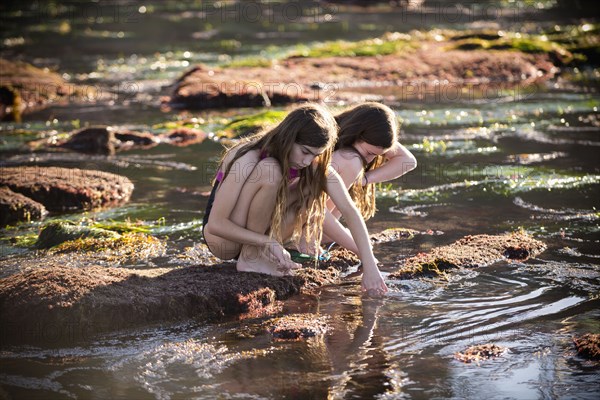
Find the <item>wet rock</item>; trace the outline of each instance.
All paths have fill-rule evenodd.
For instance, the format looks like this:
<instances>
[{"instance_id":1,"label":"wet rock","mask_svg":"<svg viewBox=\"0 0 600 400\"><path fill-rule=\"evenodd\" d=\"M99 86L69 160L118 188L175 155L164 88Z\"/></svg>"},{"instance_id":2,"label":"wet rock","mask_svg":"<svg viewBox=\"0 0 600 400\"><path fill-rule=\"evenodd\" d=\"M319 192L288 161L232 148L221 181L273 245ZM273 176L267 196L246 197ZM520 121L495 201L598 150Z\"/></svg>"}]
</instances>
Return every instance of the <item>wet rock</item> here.
<instances>
[{"instance_id":1,"label":"wet rock","mask_svg":"<svg viewBox=\"0 0 600 400\"><path fill-rule=\"evenodd\" d=\"M262 112L233 119L233 120L223 127L223 128L219 133L220 136L224 136L228 138L239 138L256 133L271 126L275 126L286 117L287 112L278 110L268 110Z\"/></svg>"},{"instance_id":2,"label":"wet rock","mask_svg":"<svg viewBox=\"0 0 600 400\"><path fill-rule=\"evenodd\" d=\"M45 69L39 69L30 64L23 62L0 59L0 119L20 122L21 114L40 109L53 102L62 101L85 100L90 94L90 87L82 87L68 83L58 74Z\"/></svg>"},{"instance_id":3,"label":"wet rock","mask_svg":"<svg viewBox=\"0 0 600 400\"><path fill-rule=\"evenodd\" d=\"M108 207L115 206L128 202L134 187L133 183L126 177L101 171L63 168L55 167L11 167L2 169L0 176L0 185L4 186L33 200L42 204L50 211L88 210L100 207Z\"/></svg>"},{"instance_id":4,"label":"wet rock","mask_svg":"<svg viewBox=\"0 0 600 400\"><path fill-rule=\"evenodd\" d=\"M587 359L594 360L600 360L600 334L595 334L587 333L580 336L572 338L576 347L578 354L583 357Z\"/></svg>"},{"instance_id":5,"label":"wet rock","mask_svg":"<svg viewBox=\"0 0 600 400\"><path fill-rule=\"evenodd\" d=\"M13 192L13 191L6 187L0 187L0 227L19 222L26 222L43 218L48 214L47 210L43 205L21 194Z\"/></svg>"},{"instance_id":6,"label":"wet rock","mask_svg":"<svg viewBox=\"0 0 600 400\"><path fill-rule=\"evenodd\" d=\"M128 130L115 130L114 133L115 138L117 141L117 150L129 150L135 148L140 148L145 149L153 147L157 145L160 141L154 135L148 132L140 132Z\"/></svg>"},{"instance_id":7,"label":"wet rock","mask_svg":"<svg viewBox=\"0 0 600 400\"><path fill-rule=\"evenodd\" d=\"M113 131L105 127L94 127L92 128L86 128L72 134L70 138L64 142L57 145L57 147L63 147L75 151L84 153L97 154L111 155L115 154L115 150L118 142Z\"/></svg>"},{"instance_id":8,"label":"wet rock","mask_svg":"<svg viewBox=\"0 0 600 400\"><path fill-rule=\"evenodd\" d=\"M508 259L523 261L544 251L546 247L543 243L526 234L517 232L503 235L469 235L452 244L435 248L428 253L421 253L404 261L404 265L388 277L392 279L409 279L417 277L433 277L443 275L446 270L458 268L473 268L488 265L501 260Z\"/></svg>"},{"instance_id":9,"label":"wet rock","mask_svg":"<svg viewBox=\"0 0 600 400\"><path fill-rule=\"evenodd\" d=\"M278 318L274 321L270 322L269 331L275 340L300 340L323 335L327 332L328 328L326 320L323 316L319 316L311 314L297 314L295 315L289 315Z\"/></svg>"},{"instance_id":10,"label":"wet rock","mask_svg":"<svg viewBox=\"0 0 600 400\"><path fill-rule=\"evenodd\" d=\"M118 238L122 236L115 232L108 230L86 226L81 226L69 221L53 221L42 228L35 246L40 249L44 249L52 247L68 241L87 238L114 239Z\"/></svg>"},{"instance_id":11,"label":"wet rock","mask_svg":"<svg viewBox=\"0 0 600 400\"><path fill-rule=\"evenodd\" d=\"M183 75L176 83L176 87L172 96L168 101L172 106L199 109L246 107L261 107L286 104L311 100L300 90L294 90L285 84L272 85L272 75L263 75L259 77L247 76L243 71L231 69L210 68L202 65L198 65Z\"/></svg>"},{"instance_id":12,"label":"wet rock","mask_svg":"<svg viewBox=\"0 0 600 400\"><path fill-rule=\"evenodd\" d=\"M85 128L72 133L69 138L52 145L54 147L64 148L78 152L92 154L113 155L119 150L129 150L137 148L147 149L157 145L159 143L159 139L149 132L140 132L128 130L118 130L111 127L100 126L98 127ZM33 144L33 147L39 147L45 144L38 141Z\"/></svg>"},{"instance_id":13,"label":"wet rock","mask_svg":"<svg viewBox=\"0 0 600 400\"><path fill-rule=\"evenodd\" d=\"M182 147L194 144L203 142L206 138L207 134L201 130L182 127L170 131L167 133L160 136L161 140L166 143L173 145Z\"/></svg>"},{"instance_id":14,"label":"wet rock","mask_svg":"<svg viewBox=\"0 0 600 400\"><path fill-rule=\"evenodd\" d=\"M454 357L458 360L465 363L478 362L492 358L500 357L502 355L507 351L507 348L490 343L486 344L468 347L464 352L459 352L455 353Z\"/></svg>"},{"instance_id":15,"label":"wet rock","mask_svg":"<svg viewBox=\"0 0 600 400\"><path fill-rule=\"evenodd\" d=\"M357 255L350 251L342 248L331 250L329 260L320 262L320 268L331 268L338 271L344 271L351 267L358 265L361 262Z\"/></svg>"},{"instance_id":16,"label":"wet rock","mask_svg":"<svg viewBox=\"0 0 600 400\"><path fill-rule=\"evenodd\" d=\"M518 85L527 85L552 78L557 71L548 54L542 53L531 54L510 50L450 50L447 41L438 42L425 40L417 42L410 51L372 56L347 56L311 57L295 56L275 62L268 66L236 67L218 69L200 65L187 72L175 84L172 96L166 101L173 106L194 109L233 107L262 107L269 104L284 104L308 101L359 101L377 98L376 94L365 94L365 90L377 87L395 88L402 100L411 99L426 99L431 96L437 100L447 92L455 93L461 89L471 90L475 87L488 90L504 89ZM315 84L315 77L328 84L324 87ZM274 75L278 77L276 84L272 83ZM291 72L282 76L282 70Z\"/></svg>"},{"instance_id":17,"label":"wet rock","mask_svg":"<svg viewBox=\"0 0 600 400\"><path fill-rule=\"evenodd\" d=\"M218 319L224 316L249 313L317 285L338 283L337 275L333 271L303 270L295 276L277 277L255 273L238 273L233 264L221 264L214 266L201 266L159 270L155 273L150 270L131 270L93 266L79 268L62 265L38 268L0 279L0 324L3 342L42 342L50 340L43 333L53 328L52 340L59 341L80 339L85 335L165 321L174 321L192 318L203 319ZM68 335L80 335L74 339Z\"/></svg>"},{"instance_id":18,"label":"wet rock","mask_svg":"<svg viewBox=\"0 0 600 400\"><path fill-rule=\"evenodd\" d=\"M415 230L404 228L390 228L378 233L370 235L371 242L374 244L388 243L389 242L396 241L404 239L410 239L420 232Z\"/></svg>"}]
</instances>

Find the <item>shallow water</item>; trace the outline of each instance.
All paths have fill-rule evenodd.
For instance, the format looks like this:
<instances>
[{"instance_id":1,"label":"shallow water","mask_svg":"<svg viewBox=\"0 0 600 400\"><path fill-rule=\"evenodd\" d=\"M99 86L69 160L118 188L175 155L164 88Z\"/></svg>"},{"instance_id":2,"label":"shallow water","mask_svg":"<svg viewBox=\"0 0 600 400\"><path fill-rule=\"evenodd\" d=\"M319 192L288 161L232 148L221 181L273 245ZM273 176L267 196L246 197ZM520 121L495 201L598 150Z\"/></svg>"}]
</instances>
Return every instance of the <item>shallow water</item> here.
<instances>
[{"instance_id":1,"label":"shallow water","mask_svg":"<svg viewBox=\"0 0 600 400\"><path fill-rule=\"evenodd\" d=\"M575 355L571 337L586 332L600 333L600 165L597 158L600 130L596 123L600 97L587 87L567 90L551 86L485 98L468 96L450 101L402 102L394 106L403 123L402 141L419 159L419 169L382 188L376 217L367 224L372 233L389 227L405 227L424 232L407 241L377 245L375 251L386 273L401 259L471 234L526 230L549 246L543 254L524 263L497 263L488 267L453 273L448 281L389 281L390 293L382 300L360 298L357 280L350 279L339 287L323 288L318 296L297 296L286 301L283 314L316 313L329 319L330 331L323 337L302 342L274 342L260 319L228 320L217 323L193 322L143 328L98 336L47 347L3 347L0 352L0 393L17 398L155 398L159 399L268 398L497 399L598 398L599 366ZM159 132L154 124L194 117L209 119L251 112L247 110L180 114L160 111L157 98L166 91L160 87L185 69L185 60L217 63L221 53L240 55L262 49L268 53L322 37L360 39L379 35L386 30L409 30L382 9L370 13L348 12L358 29L348 29L340 12L329 24L288 24L279 37L277 24L256 25L193 19L194 10L177 10L177 3L171 2L150 16L161 29L182 28L168 37L141 40L150 31L140 25L93 21L91 33L80 18L57 17L30 26L29 31L5 30L3 40L19 31L26 41L23 49L3 46L3 56L22 51L71 75L75 81L112 87L124 79L134 82L140 90L125 102L56 106L26 116L23 124L2 123L3 165L54 165L99 169L126 175L137 185L130 203L123 207L84 214L98 220L140 220L150 224L152 232L167 241L167 254L147 261L146 266L171 267L186 249L198 242L205 196L222 145L211 141L183 148L165 146L120 153L112 158L45 153L29 154L16 151L23 138L11 133L20 128L31 132L33 136L49 131L68 132L77 124L115 124ZM464 365L452 356L468 346L491 342L509 348L499 359ZM61 43L62 19L69 20L76 38L90 42L84 53L49 51L48 43ZM2 258L12 263L29 250L8 245L7 238L36 231L39 222L2 230ZM206 32L205 48L185 31ZM227 40L244 41L244 49ZM123 30L124 43L114 46ZM82 215L59 216L78 220ZM469 24L447 23L457 28Z\"/></svg>"}]
</instances>

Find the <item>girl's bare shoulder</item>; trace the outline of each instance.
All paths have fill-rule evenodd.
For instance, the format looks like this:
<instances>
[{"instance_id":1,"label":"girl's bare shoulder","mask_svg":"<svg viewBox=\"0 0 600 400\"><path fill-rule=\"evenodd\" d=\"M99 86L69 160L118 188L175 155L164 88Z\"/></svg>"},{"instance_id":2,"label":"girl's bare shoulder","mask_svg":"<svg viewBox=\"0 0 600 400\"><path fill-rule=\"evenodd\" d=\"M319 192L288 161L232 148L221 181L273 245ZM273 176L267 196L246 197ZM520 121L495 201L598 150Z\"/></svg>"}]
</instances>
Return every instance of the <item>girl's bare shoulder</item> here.
<instances>
[{"instance_id":1,"label":"girl's bare shoulder","mask_svg":"<svg viewBox=\"0 0 600 400\"><path fill-rule=\"evenodd\" d=\"M241 157L236 160L242 164L253 163L258 162L260 158L260 154L259 150L250 150L245 154ZM228 151L223 159L223 165L226 169L231 162L231 161L235 159L238 153L241 149L241 146L237 146Z\"/></svg>"},{"instance_id":2,"label":"girl's bare shoulder","mask_svg":"<svg viewBox=\"0 0 600 400\"><path fill-rule=\"evenodd\" d=\"M348 169L357 171L363 168L362 160L360 156L356 152L356 151L344 149L340 149L335 151L334 152L332 158L332 164L337 171Z\"/></svg>"}]
</instances>

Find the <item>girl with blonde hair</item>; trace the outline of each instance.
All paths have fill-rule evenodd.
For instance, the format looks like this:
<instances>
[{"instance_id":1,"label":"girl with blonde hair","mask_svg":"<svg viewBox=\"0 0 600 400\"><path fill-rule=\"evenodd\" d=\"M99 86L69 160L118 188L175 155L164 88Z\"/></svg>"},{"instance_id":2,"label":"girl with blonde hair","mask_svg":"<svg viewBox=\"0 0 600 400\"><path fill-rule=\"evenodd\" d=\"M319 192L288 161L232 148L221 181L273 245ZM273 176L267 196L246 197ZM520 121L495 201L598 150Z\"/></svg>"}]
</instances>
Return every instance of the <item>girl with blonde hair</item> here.
<instances>
[{"instance_id":1,"label":"girl with blonde hair","mask_svg":"<svg viewBox=\"0 0 600 400\"><path fill-rule=\"evenodd\" d=\"M329 111L319 105L307 104L295 109L276 127L253 135L227 151L221 161L205 214L203 229L204 240L212 253L222 259L237 258L237 270L278 275L289 274L300 265L292 261L290 254L281 244L291 239L297 243L301 237L314 238L314 249L318 249L322 234L323 219L326 213L326 201L328 196L347 222L351 236L363 265L362 288L369 291L386 292L387 288L379 271L370 244L366 227L359 211L347 192L342 179L330 164L334 144L337 137L338 125Z\"/></svg>"}]
</instances>

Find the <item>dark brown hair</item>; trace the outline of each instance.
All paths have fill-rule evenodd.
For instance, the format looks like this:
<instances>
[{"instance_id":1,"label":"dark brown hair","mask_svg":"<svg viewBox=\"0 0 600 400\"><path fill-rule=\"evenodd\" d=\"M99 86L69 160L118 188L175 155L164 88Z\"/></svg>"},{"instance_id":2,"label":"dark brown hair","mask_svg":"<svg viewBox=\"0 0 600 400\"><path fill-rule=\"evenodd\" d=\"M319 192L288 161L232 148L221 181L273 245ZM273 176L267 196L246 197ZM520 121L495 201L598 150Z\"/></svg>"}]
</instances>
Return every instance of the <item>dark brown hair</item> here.
<instances>
[{"instance_id":1,"label":"dark brown hair","mask_svg":"<svg viewBox=\"0 0 600 400\"><path fill-rule=\"evenodd\" d=\"M354 143L359 140L388 150L398 139L399 124L395 113L388 107L382 104L374 102L367 102L347 110L339 114L335 118L339 126L338 140L335 146L335 150L349 150L361 155L354 147ZM375 194L375 184L369 184L365 187L359 184L354 184L349 190L351 197L355 202L365 220L370 218L376 213ZM364 166L363 174L382 165L384 161L384 156L376 156L369 164ZM362 181L362 174L358 177Z\"/></svg>"}]
</instances>

